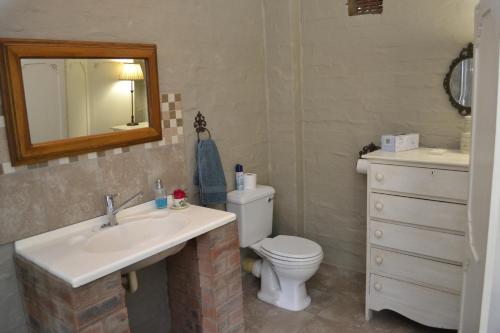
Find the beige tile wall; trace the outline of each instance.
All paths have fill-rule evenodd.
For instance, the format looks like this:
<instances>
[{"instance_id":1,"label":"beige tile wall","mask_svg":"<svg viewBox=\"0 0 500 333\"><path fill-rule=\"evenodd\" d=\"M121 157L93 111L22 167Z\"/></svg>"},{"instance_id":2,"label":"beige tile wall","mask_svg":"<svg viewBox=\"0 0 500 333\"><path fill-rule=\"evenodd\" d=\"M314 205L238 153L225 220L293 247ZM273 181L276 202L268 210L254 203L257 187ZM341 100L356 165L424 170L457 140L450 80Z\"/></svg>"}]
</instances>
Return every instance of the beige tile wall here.
<instances>
[{"instance_id":1,"label":"beige tile wall","mask_svg":"<svg viewBox=\"0 0 500 333\"><path fill-rule=\"evenodd\" d=\"M33 165L12 167L7 155L0 162L0 197L0 244L6 243L105 214L103 195L107 193L119 193L118 202L141 190L145 193L144 200L151 200L153 196L152 190L155 179L161 178L170 191L177 187L185 187L182 115L180 104L181 94L163 94L162 98L163 140L134 146L62 158ZM0 139L0 147L7 149L7 141L4 134Z\"/></svg>"}]
</instances>

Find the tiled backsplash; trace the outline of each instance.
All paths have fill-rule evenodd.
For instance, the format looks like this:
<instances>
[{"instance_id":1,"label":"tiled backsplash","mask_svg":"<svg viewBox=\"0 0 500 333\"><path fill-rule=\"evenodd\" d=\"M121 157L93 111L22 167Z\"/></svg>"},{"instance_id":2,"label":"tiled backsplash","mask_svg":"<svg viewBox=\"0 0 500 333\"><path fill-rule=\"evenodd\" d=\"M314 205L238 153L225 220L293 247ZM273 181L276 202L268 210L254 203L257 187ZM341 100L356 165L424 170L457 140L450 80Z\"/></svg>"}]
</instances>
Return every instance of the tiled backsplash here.
<instances>
[{"instance_id":1,"label":"tiled backsplash","mask_svg":"<svg viewBox=\"0 0 500 333\"><path fill-rule=\"evenodd\" d=\"M162 126L163 138L161 141L147 143L135 146L148 149L169 144L176 144L183 141L182 112L180 105L181 101L181 94L161 94L161 101ZM16 166L12 166L8 154L0 154L0 176L31 169L46 167L57 165L62 165L89 159L95 159L101 157L126 153L130 151L131 147L124 147L122 148L117 148L104 151L95 152L74 156L63 157L45 162L35 164ZM8 152L8 148L7 139L4 132L0 137L0 151ZM0 115L0 126L4 131L5 125L4 116Z\"/></svg>"},{"instance_id":2,"label":"tiled backsplash","mask_svg":"<svg viewBox=\"0 0 500 333\"><path fill-rule=\"evenodd\" d=\"M153 199L153 185L156 178L161 178L169 192L176 187L185 187L184 133L182 123L181 94L163 94L161 103L163 132L163 139L160 141L58 159L30 166L11 167L8 154L5 128L0 128L0 162L2 166L0 181L0 244L7 243L105 214L103 195L107 193L121 193L117 201L122 201L132 194L140 190L144 191L144 201Z\"/></svg>"}]
</instances>

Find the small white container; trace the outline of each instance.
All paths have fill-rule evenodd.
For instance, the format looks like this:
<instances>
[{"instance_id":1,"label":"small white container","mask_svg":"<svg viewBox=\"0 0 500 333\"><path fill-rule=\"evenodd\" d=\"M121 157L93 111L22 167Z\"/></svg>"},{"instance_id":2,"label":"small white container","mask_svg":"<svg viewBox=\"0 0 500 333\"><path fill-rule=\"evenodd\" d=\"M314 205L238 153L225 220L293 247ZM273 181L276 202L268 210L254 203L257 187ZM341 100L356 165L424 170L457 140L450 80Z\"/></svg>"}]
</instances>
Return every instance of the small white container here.
<instances>
[{"instance_id":1,"label":"small white container","mask_svg":"<svg viewBox=\"0 0 500 333\"><path fill-rule=\"evenodd\" d=\"M381 139L381 146L383 151L392 152L397 152L410 150L419 148L419 134L415 133L411 133L409 134L383 135Z\"/></svg>"}]
</instances>

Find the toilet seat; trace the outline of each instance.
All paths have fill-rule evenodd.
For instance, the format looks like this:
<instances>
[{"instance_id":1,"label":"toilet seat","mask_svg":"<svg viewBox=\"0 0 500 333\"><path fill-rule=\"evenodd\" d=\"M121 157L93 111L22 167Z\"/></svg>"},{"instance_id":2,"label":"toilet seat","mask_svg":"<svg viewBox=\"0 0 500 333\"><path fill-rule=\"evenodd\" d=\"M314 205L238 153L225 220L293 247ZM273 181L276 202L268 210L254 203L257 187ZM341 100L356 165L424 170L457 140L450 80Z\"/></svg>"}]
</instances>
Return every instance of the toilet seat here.
<instances>
[{"instance_id":1,"label":"toilet seat","mask_svg":"<svg viewBox=\"0 0 500 333\"><path fill-rule=\"evenodd\" d=\"M306 259L297 259L279 256L274 255L264 250L261 250L260 252L262 256L263 256L272 261L277 261L291 265L296 264L294 265L306 264L315 263L322 260L324 254L320 254L314 257L313 257Z\"/></svg>"},{"instance_id":2,"label":"toilet seat","mask_svg":"<svg viewBox=\"0 0 500 333\"><path fill-rule=\"evenodd\" d=\"M267 259L268 261L272 263L273 266L277 266L293 268L297 268L299 269L307 267L314 266L318 265L322 261L323 257L323 255L321 255L313 260L305 261L293 261L285 260L269 256L265 253L261 253L263 257Z\"/></svg>"},{"instance_id":3,"label":"toilet seat","mask_svg":"<svg viewBox=\"0 0 500 333\"><path fill-rule=\"evenodd\" d=\"M260 245L260 252L267 257L284 263L288 262L289 264L296 263L308 264L323 260L323 253L321 247L316 243L310 240L301 237L280 235L273 238L267 238L262 241Z\"/></svg>"}]
</instances>

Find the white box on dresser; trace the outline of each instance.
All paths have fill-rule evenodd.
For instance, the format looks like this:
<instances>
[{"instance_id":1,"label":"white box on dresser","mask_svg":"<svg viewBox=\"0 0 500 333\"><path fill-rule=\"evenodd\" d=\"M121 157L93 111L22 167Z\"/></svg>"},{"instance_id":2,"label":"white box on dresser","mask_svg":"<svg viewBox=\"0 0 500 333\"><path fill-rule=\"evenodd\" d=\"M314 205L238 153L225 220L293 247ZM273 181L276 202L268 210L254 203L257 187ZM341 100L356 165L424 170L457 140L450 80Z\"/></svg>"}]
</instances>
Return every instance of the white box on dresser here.
<instances>
[{"instance_id":1,"label":"white box on dresser","mask_svg":"<svg viewBox=\"0 0 500 333\"><path fill-rule=\"evenodd\" d=\"M414 150L394 153L378 151L364 155L363 158L369 161L367 195L367 246L366 319L370 319L373 311L388 309L398 312L407 317L428 326L452 329L458 329L463 270L462 264L465 247L465 236L467 209L469 155L450 150L440 155L434 155L432 149L420 148Z\"/></svg>"}]
</instances>

